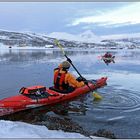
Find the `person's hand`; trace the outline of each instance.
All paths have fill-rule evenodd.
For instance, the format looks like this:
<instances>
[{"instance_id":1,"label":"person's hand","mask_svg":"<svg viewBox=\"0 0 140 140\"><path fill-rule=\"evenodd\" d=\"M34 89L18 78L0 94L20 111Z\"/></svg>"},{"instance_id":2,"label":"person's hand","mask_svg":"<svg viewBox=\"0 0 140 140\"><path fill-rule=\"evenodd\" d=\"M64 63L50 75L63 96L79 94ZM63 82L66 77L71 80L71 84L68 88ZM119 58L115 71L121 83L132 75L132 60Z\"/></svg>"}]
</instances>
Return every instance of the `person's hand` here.
<instances>
[{"instance_id":1,"label":"person's hand","mask_svg":"<svg viewBox=\"0 0 140 140\"><path fill-rule=\"evenodd\" d=\"M87 85L88 85L88 81L84 81L84 84Z\"/></svg>"},{"instance_id":2,"label":"person's hand","mask_svg":"<svg viewBox=\"0 0 140 140\"><path fill-rule=\"evenodd\" d=\"M72 60L69 58L67 58L67 61L70 63L72 63Z\"/></svg>"},{"instance_id":3,"label":"person's hand","mask_svg":"<svg viewBox=\"0 0 140 140\"><path fill-rule=\"evenodd\" d=\"M79 77L78 76L77 81L81 82L79 81L83 81L83 82L87 80L83 77Z\"/></svg>"}]
</instances>

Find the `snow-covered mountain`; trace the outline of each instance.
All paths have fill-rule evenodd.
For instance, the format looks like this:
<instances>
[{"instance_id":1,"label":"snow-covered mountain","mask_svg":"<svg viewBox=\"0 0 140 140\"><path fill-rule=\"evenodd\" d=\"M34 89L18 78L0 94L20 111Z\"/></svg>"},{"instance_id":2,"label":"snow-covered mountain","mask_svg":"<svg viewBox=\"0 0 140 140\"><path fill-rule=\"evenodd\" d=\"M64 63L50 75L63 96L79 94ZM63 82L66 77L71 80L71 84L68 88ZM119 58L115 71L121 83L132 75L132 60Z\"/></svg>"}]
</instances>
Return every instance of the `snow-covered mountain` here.
<instances>
[{"instance_id":1,"label":"snow-covered mountain","mask_svg":"<svg viewBox=\"0 0 140 140\"><path fill-rule=\"evenodd\" d=\"M130 34L119 34L111 35L107 35L101 36L101 39L103 40L107 39L108 40L112 39L110 40L116 40L129 39L134 39L132 38L136 39L136 38L140 39L140 33L132 33Z\"/></svg>"},{"instance_id":2,"label":"snow-covered mountain","mask_svg":"<svg viewBox=\"0 0 140 140\"><path fill-rule=\"evenodd\" d=\"M75 41L75 35L70 34L63 32L53 32L53 33L46 35L51 38L55 38L64 40ZM76 40L77 42L77 39Z\"/></svg>"},{"instance_id":3,"label":"snow-covered mountain","mask_svg":"<svg viewBox=\"0 0 140 140\"><path fill-rule=\"evenodd\" d=\"M0 31L0 43L2 43L6 45L13 46L13 45L17 45L21 46L27 44L33 46L41 46L45 45L45 43L43 39L36 36L24 33L12 32L4 31Z\"/></svg>"},{"instance_id":4,"label":"snow-covered mountain","mask_svg":"<svg viewBox=\"0 0 140 140\"><path fill-rule=\"evenodd\" d=\"M88 30L83 33L79 34L79 38L80 36L82 40L83 39L85 41L92 43L100 43L101 41L101 40L100 36L95 35L91 30Z\"/></svg>"},{"instance_id":5,"label":"snow-covered mountain","mask_svg":"<svg viewBox=\"0 0 140 140\"><path fill-rule=\"evenodd\" d=\"M56 38L61 39L67 40L70 41L74 41L88 43L100 43L101 41L100 37L94 34L92 31L88 30L80 34L76 35L70 34L63 32L54 32L48 35L48 37Z\"/></svg>"},{"instance_id":6,"label":"snow-covered mountain","mask_svg":"<svg viewBox=\"0 0 140 140\"><path fill-rule=\"evenodd\" d=\"M112 42L116 44L116 45L121 47L122 48L130 48L128 49L140 48L140 33L132 33L130 34L119 34L111 35L101 36L102 40L102 42Z\"/></svg>"},{"instance_id":7,"label":"snow-covered mountain","mask_svg":"<svg viewBox=\"0 0 140 140\"><path fill-rule=\"evenodd\" d=\"M0 30L0 48L4 47L6 46L11 48L12 47L46 47L44 48L51 47L56 47L54 43L55 38L56 39L59 39L60 43L65 47L87 48L106 49L111 49L134 48L140 48L140 34L122 35L99 36L95 35L92 31L89 30L77 35L70 34L62 32L61 33L57 32L54 32L50 34L43 34L27 32L24 33L20 32L16 32L4 31Z\"/></svg>"}]
</instances>

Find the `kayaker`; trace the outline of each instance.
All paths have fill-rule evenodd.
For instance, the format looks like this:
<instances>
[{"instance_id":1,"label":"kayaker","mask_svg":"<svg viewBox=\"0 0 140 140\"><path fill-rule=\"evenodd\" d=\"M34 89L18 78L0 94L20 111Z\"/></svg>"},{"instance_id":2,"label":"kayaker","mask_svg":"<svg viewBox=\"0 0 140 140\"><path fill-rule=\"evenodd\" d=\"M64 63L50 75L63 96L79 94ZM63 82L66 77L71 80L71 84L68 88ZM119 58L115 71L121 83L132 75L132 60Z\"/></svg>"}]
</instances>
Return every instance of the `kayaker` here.
<instances>
[{"instance_id":1,"label":"kayaker","mask_svg":"<svg viewBox=\"0 0 140 140\"><path fill-rule=\"evenodd\" d=\"M84 86L86 82L84 82L84 78L79 81L70 73L68 71L71 65L70 64L68 61L64 61L57 67L59 68L55 68L54 71L54 88L59 90L66 91L70 91L75 89L76 88Z\"/></svg>"},{"instance_id":2,"label":"kayaker","mask_svg":"<svg viewBox=\"0 0 140 140\"><path fill-rule=\"evenodd\" d=\"M112 54L108 52L107 51L103 57L107 58L111 58L112 56Z\"/></svg>"},{"instance_id":3,"label":"kayaker","mask_svg":"<svg viewBox=\"0 0 140 140\"><path fill-rule=\"evenodd\" d=\"M112 62L112 58L111 60L112 56L112 54L108 52L107 52L102 56L104 61L107 65Z\"/></svg>"}]
</instances>

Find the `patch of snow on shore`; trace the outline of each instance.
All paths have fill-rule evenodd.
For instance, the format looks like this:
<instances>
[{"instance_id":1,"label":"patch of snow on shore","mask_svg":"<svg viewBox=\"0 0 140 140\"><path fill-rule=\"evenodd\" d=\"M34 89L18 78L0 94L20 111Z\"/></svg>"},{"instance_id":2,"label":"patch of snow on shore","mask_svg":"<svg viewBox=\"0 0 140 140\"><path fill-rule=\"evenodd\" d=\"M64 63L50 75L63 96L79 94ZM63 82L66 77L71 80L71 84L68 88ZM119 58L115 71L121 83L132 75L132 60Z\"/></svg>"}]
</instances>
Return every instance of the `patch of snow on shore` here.
<instances>
[{"instance_id":1,"label":"patch of snow on shore","mask_svg":"<svg viewBox=\"0 0 140 140\"><path fill-rule=\"evenodd\" d=\"M0 132L0 138L88 138L80 134L76 133L70 133L64 132L60 130L59 131L55 130L48 130L47 127L43 126L27 124L28 123L18 122L8 121L0 120L0 128L2 128Z\"/></svg>"}]
</instances>

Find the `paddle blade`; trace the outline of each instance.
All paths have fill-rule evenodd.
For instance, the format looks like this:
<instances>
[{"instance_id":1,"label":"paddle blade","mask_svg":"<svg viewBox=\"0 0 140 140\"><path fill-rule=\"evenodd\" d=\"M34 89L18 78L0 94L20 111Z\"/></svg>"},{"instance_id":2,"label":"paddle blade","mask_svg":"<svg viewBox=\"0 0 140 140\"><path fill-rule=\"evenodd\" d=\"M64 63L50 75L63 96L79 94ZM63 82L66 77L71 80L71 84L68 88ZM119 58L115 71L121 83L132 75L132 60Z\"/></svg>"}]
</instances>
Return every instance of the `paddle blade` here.
<instances>
[{"instance_id":1,"label":"paddle blade","mask_svg":"<svg viewBox=\"0 0 140 140\"><path fill-rule=\"evenodd\" d=\"M93 92L94 99L97 100L101 100L102 98L103 97L96 92Z\"/></svg>"},{"instance_id":2,"label":"paddle blade","mask_svg":"<svg viewBox=\"0 0 140 140\"><path fill-rule=\"evenodd\" d=\"M61 50L64 55L65 55L65 53L62 46L58 40L56 38L54 41L55 45L57 45Z\"/></svg>"}]
</instances>

